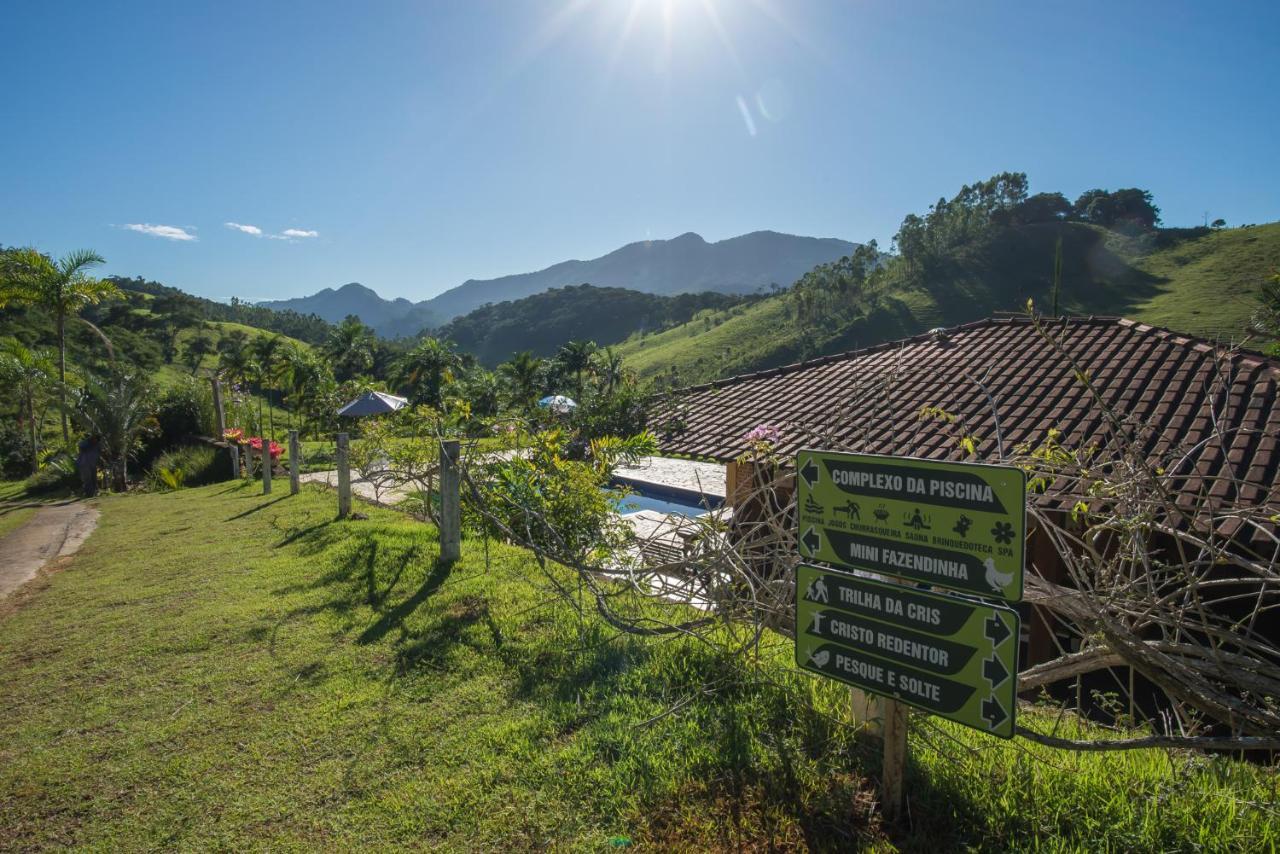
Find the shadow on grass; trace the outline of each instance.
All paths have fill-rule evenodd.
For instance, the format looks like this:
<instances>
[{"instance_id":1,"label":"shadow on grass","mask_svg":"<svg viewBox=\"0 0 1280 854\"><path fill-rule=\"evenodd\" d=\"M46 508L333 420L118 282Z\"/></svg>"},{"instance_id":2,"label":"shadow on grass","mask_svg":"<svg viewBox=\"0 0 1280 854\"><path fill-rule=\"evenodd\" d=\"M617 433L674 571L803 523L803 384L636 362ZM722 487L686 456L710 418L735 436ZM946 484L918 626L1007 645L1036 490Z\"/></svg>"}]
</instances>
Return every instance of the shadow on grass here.
<instances>
[{"instance_id":1,"label":"shadow on grass","mask_svg":"<svg viewBox=\"0 0 1280 854\"><path fill-rule=\"evenodd\" d=\"M225 521L232 521L247 517L281 501L287 500L290 496L286 494L267 501L227 518Z\"/></svg>"},{"instance_id":2,"label":"shadow on grass","mask_svg":"<svg viewBox=\"0 0 1280 854\"><path fill-rule=\"evenodd\" d=\"M432 596L440 588L451 573L453 564L437 559L432 570L420 588L411 596L383 614L381 618L363 632L357 639L358 643L367 644L379 641L389 632L402 626L405 619ZM382 595L379 603L384 600L390 589ZM396 575L396 581L403 570L403 565ZM373 582L372 577L369 584L372 591Z\"/></svg>"},{"instance_id":3,"label":"shadow on grass","mask_svg":"<svg viewBox=\"0 0 1280 854\"><path fill-rule=\"evenodd\" d=\"M884 842L874 791L879 772L879 743L856 737L850 727L808 707L809 678L755 665L699 643L648 641L619 633L590 617L580 625L559 600L523 609L516 623L505 609L496 615L483 585L440 594L447 581L470 579L436 558L429 543L395 522L341 523L326 519L288 530L278 545L312 557L318 573L276 591L278 596L318 591L320 598L291 611L276 625L325 613L341 615L346 626L333 643L387 644L395 663L387 674L389 684L427 670L466 675L454 652L464 648L510 673L508 700L536 703L554 722L554 739L577 738L597 763L633 765L641 780L669 778L671 761L679 765L679 791L637 789L636 832L656 848L808 848L812 850L850 850ZM918 818L887 833L906 848L974 845L991 833L1008 840L1008 823L985 815L973 792L948 779L932 783L913 765L908 774L909 798ZM321 658L294 672L297 684L326 678ZM661 713L686 699L690 701L666 718ZM647 756L655 743L661 758Z\"/></svg>"}]
</instances>

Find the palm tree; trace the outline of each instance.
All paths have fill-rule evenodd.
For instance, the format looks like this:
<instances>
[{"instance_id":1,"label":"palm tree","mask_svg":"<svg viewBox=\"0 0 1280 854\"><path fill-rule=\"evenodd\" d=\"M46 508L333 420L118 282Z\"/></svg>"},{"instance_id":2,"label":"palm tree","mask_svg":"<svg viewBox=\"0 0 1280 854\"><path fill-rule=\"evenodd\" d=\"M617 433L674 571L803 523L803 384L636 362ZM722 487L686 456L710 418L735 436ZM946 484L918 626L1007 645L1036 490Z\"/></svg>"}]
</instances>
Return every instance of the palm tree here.
<instances>
[{"instance_id":1,"label":"palm tree","mask_svg":"<svg viewBox=\"0 0 1280 854\"><path fill-rule=\"evenodd\" d=\"M349 379L369 369L373 364L373 332L355 316L349 315L332 331L324 349L325 354L332 360L335 374L342 379Z\"/></svg>"},{"instance_id":2,"label":"palm tree","mask_svg":"<svg viewBox=\"0 0 1280 854\"><path fill-rule=\"evenodd\" d=\"M499 371L509 384L511 402L526 409L532 408L538 396L539 388L539 376L542 366L542 361L526 350L514 354L510 360L499 366Z\"/></svg>"},{"instance_id":3,"label":"palm tree","mask_svg":"<svg viewBox=\"0 0 1280 854\"><path fill-rule=\"evenodd\" d=\"M449 343L433 338L425 338L401 358L396 366L395 377L397 388L402 389L414 404L424 403L437 409L442 406L444 388L454 381L455 376L462 366L462 358Z\"/></svg>"},{"instance_id":4,"label":"palm tree","mask_svg":"<svg viewBox=\"0 0 1280 854\"><path fill-rule=\"evenodd\" d=\"M607 347L597 353L594 367L594 371L601 381L603 389L607 393L612 393L625 379L628 371L624 368L622 356L611 347Z\"/></svg>"},{"instance_id":5,"label":"palm tree","mask_svg":"<svg viewBox=\"0 0 1280 854\"><path fill-rule=\"evenodd\" d=\"M35 411L36 399L44 394L54 383L55 364L49 351L29 349L15 339L8 339L0 349L0 379L17 392L25 409L30 433L32 474L37 473L39 466L39 430Z\"/></svg>"},{"instance_id":6,"label":"palm tree","mask_svg":"<svg viewBox=\"0 0 1280 854\"><path fill-rule=\"evenodd\" d=\"M556 357L566 371L571 372L575 375L576 392L580 399L583 395L583 373L591 367L591 359L597 349L597 345L593 341L579 340L568 342L562 346Z\"/></svg>"},{"instance_id":7,"label":"palm tree","mask_svg":"<svg viewBox=\"0 0 1280 854\"><path fill-rule=\"evenodd\" d=\"M219 375L232 385L240 384L245 385L257 378L259 370L246 336L232 334L220 342L220 353L218 371ZM261 414L257 428L261 429ZM252 409L250 403L250 420L252 416Z\"/></svg>"},{"instance_id":8,"label":"palm tree","mask_svg":"<svg viewBox=\"0 0 1280 854\"><path fill-rule=\"evenodd\" d=\"M112 490L125 491L127 484L127 459L133 454L138 438L153 416L152 405L153 392L145 377L114 368L103 378L89 377L77 396L73 410L86 431L101 436L101 448L112 477Z\"/></svg>"},{"instance_id":9,"label":"palm tree","mask_svg":"<svg viewBox=\"0 0 1280 854\"><path fill-rule=\"evenodd\" d=\"M296 346L285 347L281 355L279 381L286 391L289 403L290 425L293 425L293 412L297 411L305 424L305 413L308 391L316 391L324 384L325 376L328 372L326 364L312 352Z\"/></svg>"},{"instance_id":10,"label":"palm tree","mask_svg":"<svg viewBox=\"0 0 1280 854\"><path fill-rule=\"evenodd\" d=\"M205 356L214 353L216 349L210 339L202 333L198 333L186 342L184 349L186 362L195 376Z\"/></svg>"},{"instance_id":11,"label":"palm tree","mask_svg":"<svg viewBox=\"0 0 1280 854\"><path fill-rule=\"evenodd\" d=\"M274 389L280 368L280 357L285 340L283 335L277 334L272 336L261 336L254 341L253 346L254 355L259 368L258 374L261 392L267 397L269 427L269 432L274 438L274 423L271 393Z\"/></svg>"},{"instance_id":12,"label":"palm tree","mask_svg":"<svg viewBox=\"0 0 1280 854\"><path fill-rule=\"evenodd\" d=\"M83 308L107 298L119 296L121 292L114 284L87 276L87 270L105 262L101 256L89 250L72 252L56 262L33 249L18 249L7 253L0 289L0 308L9 302L37 305L55 316L58 340L58 373L60 386L61 424L64 443L69 443L66 396L66 355L65 322L68 317L77 317Z\"/></svg>"}]
</instances>

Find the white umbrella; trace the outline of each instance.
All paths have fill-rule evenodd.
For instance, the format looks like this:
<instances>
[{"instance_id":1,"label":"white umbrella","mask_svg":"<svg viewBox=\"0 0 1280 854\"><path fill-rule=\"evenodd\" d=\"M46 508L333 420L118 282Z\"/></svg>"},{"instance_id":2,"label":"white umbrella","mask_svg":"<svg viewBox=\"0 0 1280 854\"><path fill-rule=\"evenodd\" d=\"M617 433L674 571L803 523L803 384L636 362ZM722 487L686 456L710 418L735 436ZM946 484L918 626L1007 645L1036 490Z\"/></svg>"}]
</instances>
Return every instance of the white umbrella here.
<instances>
[{"instance_id":1,"label":"white umbrella","mask_svg":"<svg viewBox=\"0 0 1280 854\"><path fill-rule=\"evenodd\" d=\"M538 405L548 409L552 412L558 414L566 414L579 406L575 401L568 397L558 394L545 397L538 401Z\"/></svg>"},{"instance_id":2,"label":"white umbrella","mask_svg":"<svg viewBox=\"0 0 1280 854\"><path fill-rule=\"evenodd\" d=\"M338 416L353 417L362 417L383 414L396 411L408 405L408 400L403 397L381 392L372 391L364 394L347 404L338 411Z\"/></svg>"}]
</instances>

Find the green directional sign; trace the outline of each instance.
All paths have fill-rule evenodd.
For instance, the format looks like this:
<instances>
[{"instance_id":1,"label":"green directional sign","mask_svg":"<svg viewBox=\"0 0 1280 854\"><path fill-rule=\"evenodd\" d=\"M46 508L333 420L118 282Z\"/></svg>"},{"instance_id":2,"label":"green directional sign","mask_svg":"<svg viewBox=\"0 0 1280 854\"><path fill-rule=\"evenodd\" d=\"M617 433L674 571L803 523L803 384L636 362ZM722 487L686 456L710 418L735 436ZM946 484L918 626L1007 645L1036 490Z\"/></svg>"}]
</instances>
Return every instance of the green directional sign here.
<instances>
[{"instance_id":1,"label":"green directional sign","mask_svg":"<svg viewBox=\"0 0 1280 854\"><path fill-rule=\"evenodd\" d=\"M889 456L804 450L797 454L797 503L799 551L802 556L843 567L881 573L980 596L1014 602L1022 599L1025 533L1025 473L1011 466L941 462Z\"/></svg>"},{"instance_id":2,"label":"green directional sign","mask_svg":"<svg viewBox=\"0 0 1280 854\"><path fill-rule=\"evenodd\" d=\"M796 661L800 667L1001 737L1012 738L1015 712L1020 618L1013 609L803 565L796 572Z\"/></svg>"}]
</instances>

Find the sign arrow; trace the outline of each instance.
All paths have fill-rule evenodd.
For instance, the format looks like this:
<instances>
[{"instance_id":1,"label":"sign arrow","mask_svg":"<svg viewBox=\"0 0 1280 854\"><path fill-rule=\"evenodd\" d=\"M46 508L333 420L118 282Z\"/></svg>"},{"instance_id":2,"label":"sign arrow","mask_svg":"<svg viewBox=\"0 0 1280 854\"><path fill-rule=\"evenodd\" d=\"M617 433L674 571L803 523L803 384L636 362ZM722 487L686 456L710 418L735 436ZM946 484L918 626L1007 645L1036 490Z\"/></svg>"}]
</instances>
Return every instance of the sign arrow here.
<instances>
[{"instance_id":1,"label":"sign arrow","mask_svg":"<svg viewBox=\"0 0 1280 854\"><path fill-rule=\"evenodd\" d=\"M820 474L820 469L811 457L809 458L799 472L801 476L811 489L818 485Z\"/></svg>"},{"instance_id":2,"label":"sign arrow","mask_svg":"<svg viewBox=\"0 0 1280 854\"><path fill-rule=\"evenodd\" d=\"M985 636L993 642L993 647L999 647L1001 643L1010 637L1011 633L1005 624L996 614L992 614L985 622Z\"/></svg>"},{"instance_id":3,"label":"sign arrow","mask_svg":"<svg viewBox=\"0 0 1280 854\"><path fill-rule=\"evenodd\" d=\"M981 717L988 723L993 730L999 727L1002 722L1007 718L1007 714L998 701L994 697L983 701Z\"/></svg>"},{"instance_id":4,"label":"sign arrow","mask_svg":"<svg viewBox=\"0 0 1280 854\"><path fill-rule=\"evenodd\" d=\"M983 664L983 676L990 685L993 691L1005 681L1010 675L1000 660L998 656L993 653L992 657L985 660Z\"/></svg>"},{"instance_id":5,"label":"sign arrow","mask_svg":"<svg viewBox=\"0 0 1280 854\"><path fill-rule=\"evenodd\" d=\"M811 525L806 531L802 538L803 544L810 554L816 555L821 546L821 538Z\"/></svg>"}]
</instances>

